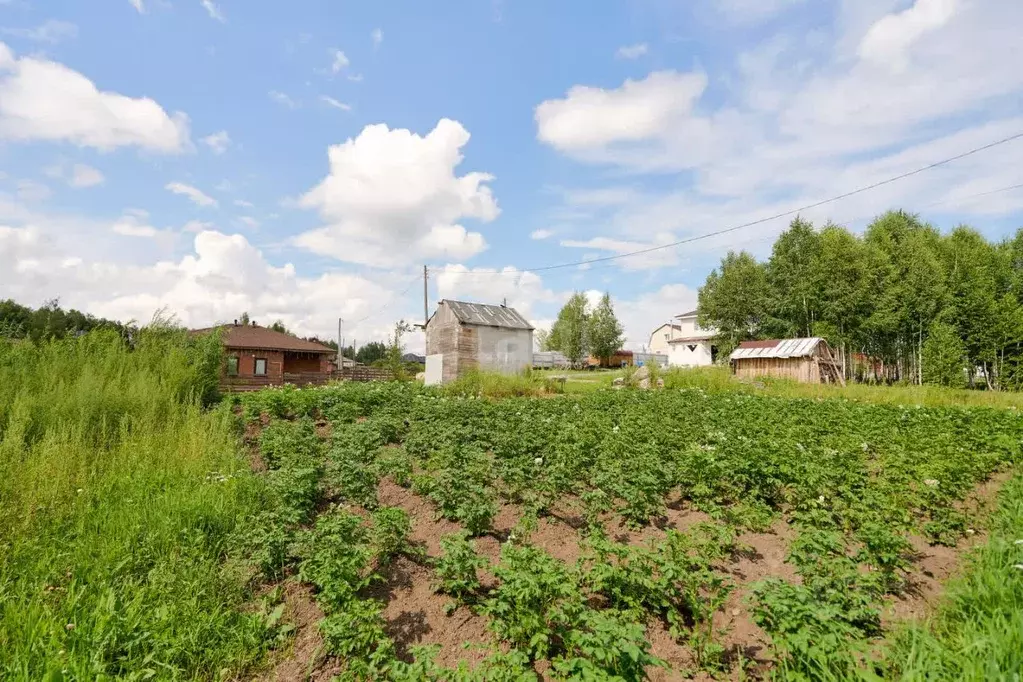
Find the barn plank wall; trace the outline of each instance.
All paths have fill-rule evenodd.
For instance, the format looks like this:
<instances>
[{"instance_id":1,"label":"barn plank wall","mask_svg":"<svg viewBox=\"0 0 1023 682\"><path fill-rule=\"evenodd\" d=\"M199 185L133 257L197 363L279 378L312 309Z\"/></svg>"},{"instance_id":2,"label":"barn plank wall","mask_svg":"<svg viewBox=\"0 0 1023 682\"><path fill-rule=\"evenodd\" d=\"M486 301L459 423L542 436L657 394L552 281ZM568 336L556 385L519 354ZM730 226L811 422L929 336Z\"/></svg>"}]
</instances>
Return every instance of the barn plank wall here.
<instances>
[{"instance_id":1,"label":"barn plank wall","mask_svg":"<svg viewBox=\"0 0 1023 682\"><path fill-rule=\"evenodd\" d=\"M741 378L752 379L766 376L817 384L820 380L819 369L814 358L749 358L734 361L735 375Z\"/></svg>"}]
</instances>

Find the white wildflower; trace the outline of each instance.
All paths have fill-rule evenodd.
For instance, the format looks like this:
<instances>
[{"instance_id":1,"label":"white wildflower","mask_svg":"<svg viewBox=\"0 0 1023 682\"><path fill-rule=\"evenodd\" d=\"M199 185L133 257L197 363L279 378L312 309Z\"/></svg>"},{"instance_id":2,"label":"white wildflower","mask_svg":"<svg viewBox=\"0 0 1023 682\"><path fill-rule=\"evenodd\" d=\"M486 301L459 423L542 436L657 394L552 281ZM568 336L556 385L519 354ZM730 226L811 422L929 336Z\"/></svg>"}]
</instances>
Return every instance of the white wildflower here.
<instances>
[{"instance_id":1,"label":"white wildflower","mask_svg":"<svg viewBox=\"0 0 1023 682\"><path fill-rule=\"evenodd\" d=\"M1019 545L1023 545L1023 539L1018 539L1020 540L1016 540L1014 544Z\"/></svg>"},{"instance_id":2,"label":"white wildflower","mask_svg":"<svg viewBox=\"0 0 1023 682\"><path fill-rule=\"evenodd\" d=\"M930 487L936 487L939 485L939 481L935 479L926 479L922 482L926 485Z\"/></svg>"},{"instance_id":3,"label":"white wildflower","mask_svg":"<svg viewBox=\"0 0 1023 682\"><path fill-rule=\"evenodd\" d=\"M822 504L825 502L825 497L826 496L822 495L818 497L818 502Z\"/></svg>"},{"instance_id":4,"label":"white wildflower","mask_svg":"<svg viewBox=\"0 0 1023 682\"><path fill-rule=\"evenodd\" d=\"M1023 570L1023 564L1015 564L1013 567L1013 568L1021 570Z\"/></svg>"},{"instance_id":5,"label":"white wildflower","mask_svg":"<svg viewBox=\"0 0 1023 682\"><path fill-rule=\"evenodd\" d=\"M542 457L538 457L534 459L534 464L538 466L539 466L543 464L543 459Z\"/></svg>"},{"instance_id":6,"label":"white wildflower","mask_svg":"<svg viewBox=\"0 0 1023 682\"><path fill-rule=\"evenodd\" d=\"M615 425L612 430L614 433L618 433L619 431L620 430L618 425Z\"/></svg>"}]
</instances>

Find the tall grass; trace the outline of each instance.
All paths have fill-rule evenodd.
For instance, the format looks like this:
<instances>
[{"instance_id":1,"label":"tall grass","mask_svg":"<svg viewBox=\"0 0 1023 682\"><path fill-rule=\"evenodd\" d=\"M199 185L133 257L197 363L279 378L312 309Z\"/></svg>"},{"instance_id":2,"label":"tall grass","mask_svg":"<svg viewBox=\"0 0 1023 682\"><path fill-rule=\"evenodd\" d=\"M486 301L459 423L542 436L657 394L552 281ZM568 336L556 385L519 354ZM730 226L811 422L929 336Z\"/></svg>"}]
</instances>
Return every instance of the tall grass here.
<instances>
[{"instance_id":1,"label":"tall grass","mask_svg":"<svg viewBox=\"0 0 1023 682\"><path fill-rule=\"evenodd\" d=\"M700 388L707 391L739 391L773 395L789 398L840 398L872 403L889 404L920 405L933 407L948 406L979 406L1023 409L1023 394L1018 393L980 390L953 389L935 386L898 385L892 386L848 383L845 387L825 384L809 384L788 380L765 377L752 382L737 380L726 367L705 367L688 369L674 368L664 374L665 388Z\"/></svg>"},{"instance_id":2,"label":"tall grass","mask_svg":"<svg viewBox=\"0 0 1023 682\"><path fill-rule=\"evenodd\" d=\"M258 483L238 455L233 417L224 410L204 411L203 404L214 388L220 361L219 339L194 340L175 330L145 329L129 349L116 334L95 332L76 338L41 344L0 342L0 680L127 678L214 679L245 668L263 653L268 628L261 615L238 608L249 599L243 576L226 568L227 543L238 522L258 506Z\"/></svg>"},{"instance_id":3,"label":"tall grass","mask_svg":"<svg viewBox=\"0 0 1023 682\"><path fill-rule=\"evenodd\" d=\"M1023 476L1017 475L1001 491L998 508L994 516L989 541L972 555L964 575L951 583L939 611L930 622L909 627L897 637L888 657L891 666L884 678L906 680L1018 680L1023 672Z\"/></svg>"},{"instance_id":4,"label":"tall grass","mask_svg":"<svg viewBox=\"0 0 1023 682\"><path fill-rule=\"evenodd\" d=\"M564 384L539 372L528 370L515 375L507 375L491 372L472 370L461 374L456 380L445 386L443 390L451 394L463 396L481 396L498 398L509 397L534 396L564 392Z\"/></svg>"}]
</instances>

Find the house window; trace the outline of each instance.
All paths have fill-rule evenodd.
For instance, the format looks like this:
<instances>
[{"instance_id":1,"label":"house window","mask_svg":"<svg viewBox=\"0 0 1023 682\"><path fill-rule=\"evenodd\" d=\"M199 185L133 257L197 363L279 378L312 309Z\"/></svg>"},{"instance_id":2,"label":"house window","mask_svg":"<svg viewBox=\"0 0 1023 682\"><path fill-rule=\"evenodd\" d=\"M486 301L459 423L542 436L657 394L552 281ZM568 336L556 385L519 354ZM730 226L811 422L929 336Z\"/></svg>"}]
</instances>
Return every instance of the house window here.
<instances>
[{"instance_id":1,"label":"house window","mask_svg":"<svg viewBox=\"0 0 1023 682\"><path fill-rule=\"evenodd\" d=\"M256 358L254 366L254 374L257 376L265 376L267 373L267 362L265 358Z\"/></svg>"},{"instance_id":2,"label":"house window","mask_svg":"<svg viewBox=\"0 0 1023 682\"><path fill-rule=\"evenodd\" d=\"M227 374L230 376L237 376L239 372L239 358L236 356L227 356Z\"/></svg>"}]
</instances>

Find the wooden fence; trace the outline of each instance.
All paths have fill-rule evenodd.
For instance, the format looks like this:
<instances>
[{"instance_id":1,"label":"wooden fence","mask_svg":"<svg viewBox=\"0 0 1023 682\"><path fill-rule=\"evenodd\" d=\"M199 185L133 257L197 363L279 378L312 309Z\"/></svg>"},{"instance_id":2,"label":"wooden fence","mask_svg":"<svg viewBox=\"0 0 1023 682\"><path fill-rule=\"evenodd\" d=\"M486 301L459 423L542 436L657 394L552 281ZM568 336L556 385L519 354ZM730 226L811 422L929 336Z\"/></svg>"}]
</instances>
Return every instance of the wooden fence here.
<instances>
[{"instance_id":1,"label":"wooden fence","mask_svg":"<svg viewBox=\"0 0 1023 682\"><path fill-rule=\"evenodd\" d=\"M312 372L283 373L283 381L274 383L269 376L225 376L221 378L220 386L222 390L232 392L255 391L274 385L289 384L297 386L314 386L323 385L331 381L354 381L359 382L382 381L390 381L393 377L389 370L382 368L363 366L355 366L328 373Z\"/></svg>"},{"instance_id":2,"label":"wooden fence","mask_svg":"<svg viewBox=\"0 0 1023 682\"><path fill-rule=\"evenodd\" d=\"M332 380L343 380L364 382L375 381L391 381L394 377L390 370L383 368L359 365L361 366L350 367L335 371L331 374Z\"/></svg>"}]
</instances>

